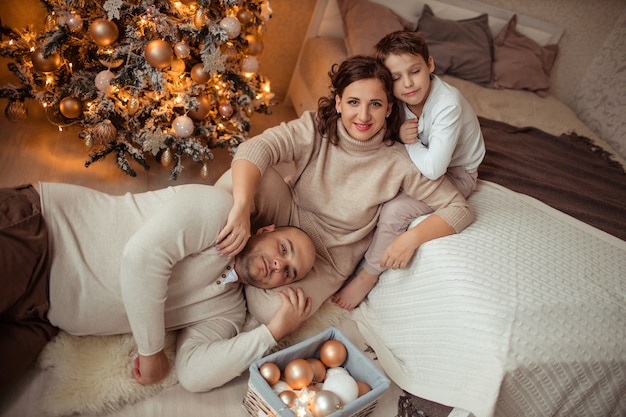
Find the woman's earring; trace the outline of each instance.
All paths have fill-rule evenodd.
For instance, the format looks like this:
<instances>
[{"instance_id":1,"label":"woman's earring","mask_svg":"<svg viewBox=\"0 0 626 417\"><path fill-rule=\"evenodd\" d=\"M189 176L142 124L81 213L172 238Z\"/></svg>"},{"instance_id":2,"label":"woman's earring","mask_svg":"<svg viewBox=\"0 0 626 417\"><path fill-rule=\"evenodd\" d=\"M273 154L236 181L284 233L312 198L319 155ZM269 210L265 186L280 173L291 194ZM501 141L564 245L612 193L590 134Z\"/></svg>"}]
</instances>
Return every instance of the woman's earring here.
<instances>
[{"instance_id":1,"label":"woman's earring","mask_svg":"<svg viewBox=\"0 0 626 417\"><path fill-rule=\"evenodd\" d=\"M340 118L341 116L341 112L339 111L337 111L337 114Z\"/></svg>"}]
</instances>

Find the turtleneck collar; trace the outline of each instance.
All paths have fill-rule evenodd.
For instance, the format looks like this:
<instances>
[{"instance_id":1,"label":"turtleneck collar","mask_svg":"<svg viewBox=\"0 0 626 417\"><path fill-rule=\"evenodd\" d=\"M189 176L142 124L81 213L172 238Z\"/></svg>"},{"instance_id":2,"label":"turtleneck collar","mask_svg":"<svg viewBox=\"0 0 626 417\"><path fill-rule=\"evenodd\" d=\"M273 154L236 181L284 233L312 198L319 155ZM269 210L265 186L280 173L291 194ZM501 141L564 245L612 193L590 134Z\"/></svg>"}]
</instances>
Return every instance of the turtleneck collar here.
<instances>
[{"instance_id":1,"label":"turtleneck collar","mask_svg":"<svg viewBox=\"0 0 626 417\"><path fill-rule=\"evenodd\" d=\"M359 152L375 150L379 149L383 144L386 128L386 126L381 129L373 137L366 141L359 141L350 136L345 127L341 119L338 119L337 124L337 129L339 140L338 146L349 151L359 151Z\"/></svg>"}]
</instances>

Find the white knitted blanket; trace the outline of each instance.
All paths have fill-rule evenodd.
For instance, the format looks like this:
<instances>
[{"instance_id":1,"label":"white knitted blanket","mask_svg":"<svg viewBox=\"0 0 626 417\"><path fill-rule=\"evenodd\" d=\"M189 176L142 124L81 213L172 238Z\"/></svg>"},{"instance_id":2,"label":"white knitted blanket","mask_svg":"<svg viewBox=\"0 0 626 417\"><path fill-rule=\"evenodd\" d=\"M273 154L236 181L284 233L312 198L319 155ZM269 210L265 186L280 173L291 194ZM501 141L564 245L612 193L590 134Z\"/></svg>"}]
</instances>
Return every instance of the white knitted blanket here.
<instances>
[{"instance_id":1,"label":"white knitted blanket","mask_svg":"<svg viewBox=\"0 0 626 417\"><path fill-rule=\"evenodd\" d=\"M626 243L561 213L534 199L489 182L479 181L478 189L469 199L476 212L476 221L462 233L430 242L421 247L409 269L385 272L367 300L355 312L359 328L373 348L390 378L402 388L422 398L467 410L479 417L500 416L626 416Z\"/></svg>"}]
</instances>

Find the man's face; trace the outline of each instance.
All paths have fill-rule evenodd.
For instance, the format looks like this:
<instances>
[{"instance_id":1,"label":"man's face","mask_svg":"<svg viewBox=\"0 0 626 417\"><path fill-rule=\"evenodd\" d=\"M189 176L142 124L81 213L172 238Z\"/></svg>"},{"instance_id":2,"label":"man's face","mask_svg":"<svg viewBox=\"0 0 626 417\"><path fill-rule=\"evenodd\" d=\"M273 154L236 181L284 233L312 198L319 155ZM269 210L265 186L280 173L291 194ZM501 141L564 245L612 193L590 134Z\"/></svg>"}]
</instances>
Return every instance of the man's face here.
<instances>
[{"instance_id":1,"label":"man's face","mask_svg":"<svg viewBox=\"0 0 626 417\"><path fill-rule=\"evenodd\" d=\"M311 240L304 232L296 228L276 228L269 226L258 231L256 235L251 237L243 251L235 257L235 269L242 283L266 289L277 287L295 282L303 278L312 268L315 258L315 249Z\"/></svg>"}]
</instances>

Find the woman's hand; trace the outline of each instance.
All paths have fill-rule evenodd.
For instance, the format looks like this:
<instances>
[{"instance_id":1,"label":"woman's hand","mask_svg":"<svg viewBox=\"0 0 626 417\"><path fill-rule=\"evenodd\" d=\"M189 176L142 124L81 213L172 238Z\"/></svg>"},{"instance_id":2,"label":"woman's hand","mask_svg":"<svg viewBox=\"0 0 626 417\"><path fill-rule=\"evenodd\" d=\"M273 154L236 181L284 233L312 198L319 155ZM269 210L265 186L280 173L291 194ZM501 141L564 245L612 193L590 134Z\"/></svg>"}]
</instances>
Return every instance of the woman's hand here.
<instances>
[{"instance_id":1,"label":"woman's hand","mask_svg":"<svg viewBox=\"0 0 626 417\"><path fill-rule=\"evenodd\" d=\"M136 381L143 385L154 384L159 382L166 378L170 370L169 362L163 350L153 355L147 356L140 355L135 359L132 374Z\"/></svg>"},{"instance_id":2,"label":"woman's hand","mask_svg":"<svg viewBox=\"0 0 626 417\"><path fill-rule=\"evenodd\" d=\"M232 258L242 251L251 235L250 230L250 214L248 210L240 209L233 207L230 212L225 226L218 235L217 240L217 248L220 254L229 258Z\"/></svg>"},{"instance_id":3,"label":"woman's hand","mask_svg":"<svg viewBox=\"0 0 626 417\"><path fill-rule=\"evenodd\" d=\"M407 267L419 245L419 243L413 233L409 231L403 233L395 239L386 249L381 259L381 267L388 269L401 269Z\"/></svg>"},{"instance_id":4,"label":"woman's hand","mask_svg":"<svg viewBox=\"0 0 626 417\"><path fill-rule=\"evenodd\" d=\"M416 142L418 138L418 118L412 118L406 120L401 126L399 132L399 137L402 143L407 144L411 144Z\"/></svg>"},{"instance_id":5,"label":"woman's hand","mask_svg":"<svg viewBox=\"0 0 626 417\"><path fill-rule=\"evenodd\" d=\"M424 243L434 239L451 235L456 233L455 229L448 223L436 214L431 214L421 221L414 227L404 232L393 241L385 251L381 259L381 267L388 269L399 269L406 268L410 262L416 250Z\"/></svg>"},{"instance_id":6,"label":"woman's hand","mask_svg":"<svg viewBox=\"0 0 626 417\"><path fill-rule=\"evenodd\" d=\"M250 217L253 205L253 200L257 185L261 176L261 171L252 163L244 159L234 161L232 165L232 184L233 206L229 213L226 225L217 236L217 248L221 255L232 258L240 252L245 246L251 234L250 224L251 225Z\"/></svg>"}]
</instances>

